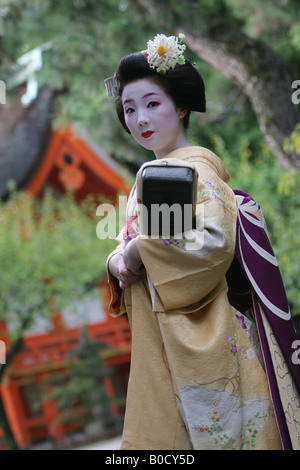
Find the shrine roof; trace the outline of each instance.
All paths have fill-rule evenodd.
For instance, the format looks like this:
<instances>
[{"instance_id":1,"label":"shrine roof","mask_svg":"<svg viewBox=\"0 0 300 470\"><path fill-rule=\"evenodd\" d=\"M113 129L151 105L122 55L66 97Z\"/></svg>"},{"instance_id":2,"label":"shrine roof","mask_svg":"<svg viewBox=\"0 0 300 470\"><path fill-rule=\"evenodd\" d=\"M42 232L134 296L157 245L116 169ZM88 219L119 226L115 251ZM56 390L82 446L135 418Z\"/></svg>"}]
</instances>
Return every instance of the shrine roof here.
<instances>
[{"instance_id":1,"label":"shrine roof","mask_svg":"<svg viewBox=\"0 0 300 470\"><path fill-rule=\"evenodd\" d=\"M11 181L17 189L31 188L43 166L51 148L52 154L50 165L57 161L59 150L50 146L57 135L64 143L68 142L81 147L82 155L90 155L89 164L92 158L99 163L94 163L90 169L96 178L101 176L103 184L112 185L112 190L116 192L125 186L120 175L120 164L102 150L97 143L92 142L84 130L77 130L75 135L71 129L64 132L53 131L51 127L51 115L53 102L55 98L55 92L47 85L42 87L33 102L27 107L23 108L18 103L7 109L0 109L0 198L4 200L9 196ZM41 178L38 183L44 184Z\"/></svg>"}]
</instances>

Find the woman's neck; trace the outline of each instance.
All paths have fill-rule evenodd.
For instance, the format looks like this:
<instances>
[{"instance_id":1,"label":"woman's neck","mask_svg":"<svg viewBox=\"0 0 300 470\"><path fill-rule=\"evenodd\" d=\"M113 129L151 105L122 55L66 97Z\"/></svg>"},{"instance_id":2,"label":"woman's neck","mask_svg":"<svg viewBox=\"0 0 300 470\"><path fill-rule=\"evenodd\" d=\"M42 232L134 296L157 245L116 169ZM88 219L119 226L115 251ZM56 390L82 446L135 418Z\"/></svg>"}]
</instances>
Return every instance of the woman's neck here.
<instances>
[{"instance_id":1,"label":"woman's neck","mask_svg":"<svg viewBox=\"0 0 300 470\"><path fill-rule=\"evenodd\" d=\"M169 148L167 147L163 149L155 151L154 152L156 159L161 159L163 158L170 153L181 148L190 147L191 145L185 134L179 137L175 143Z\"/></svg>"}]
</instances>

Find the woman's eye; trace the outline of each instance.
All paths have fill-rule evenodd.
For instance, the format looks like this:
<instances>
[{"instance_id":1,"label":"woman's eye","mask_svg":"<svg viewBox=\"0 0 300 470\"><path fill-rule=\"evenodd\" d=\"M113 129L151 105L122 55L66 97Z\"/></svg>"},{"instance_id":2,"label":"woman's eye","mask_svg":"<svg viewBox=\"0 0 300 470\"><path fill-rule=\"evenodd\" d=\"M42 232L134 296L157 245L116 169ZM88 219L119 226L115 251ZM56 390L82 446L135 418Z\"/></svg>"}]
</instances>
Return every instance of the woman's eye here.
<instances>
[{"instance_id":1,"label":"woman's eye","mask_svg":"<svg viewBox=\"0 0 300 470\"><path fill-rule=\"evenodd\" d=\"M134 109L132 108L127 108L126 110L126 114L132 114L134 111Z\"/></svg>"},{"instance_id":2,"label":"woman's eye","mask_svg":"<svg viewBox=\"0 0 300 470\"><path fill-rule=\"evenodd\" d=\"M148 107L150 108L155 107L159 105L159 103L155 101L152 101L148 103Z\"/></svg>"}]
</instances>

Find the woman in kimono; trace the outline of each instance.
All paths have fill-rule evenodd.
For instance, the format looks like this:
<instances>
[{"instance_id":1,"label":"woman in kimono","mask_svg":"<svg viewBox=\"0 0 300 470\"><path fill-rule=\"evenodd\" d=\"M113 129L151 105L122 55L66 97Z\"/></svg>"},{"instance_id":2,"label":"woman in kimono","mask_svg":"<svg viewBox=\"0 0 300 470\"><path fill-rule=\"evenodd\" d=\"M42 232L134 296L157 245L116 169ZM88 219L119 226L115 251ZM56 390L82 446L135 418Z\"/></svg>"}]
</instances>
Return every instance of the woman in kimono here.
<instances>
[{"instance_id":1,"label":"woman in kimono","mask_svg":"<svg viewBox=\"0 0 300 470\"><path fill-rule=\"evenodd\" d=\"M235 194L228 185L229 175L222 161L208 149L190 144L186 132L191 111L205 112L205 94L203 81L199 73L184 56L185 47L179 38L157 35L147 46L147 51L131 54L121 59L115 75L105 83L115 93L117 113L123 126L141 146L154 152L154 162L159 165L186 166L194 169L197 175L196 227L193 231L193 241L183 235L181 239L145 236L140 230L140 214L141 182L144 165L138 173L127 205L127 224L118 237L118 246L107 259L108 281L111 289L110 314L115 317L127 312L132 334L132 352L122 444L121 449L173 450L192 449L280 449L284 448L269 386L265 363L255 322L230 304L226 276L235 256L238 209Z\"/></svg>"}]
</instances>

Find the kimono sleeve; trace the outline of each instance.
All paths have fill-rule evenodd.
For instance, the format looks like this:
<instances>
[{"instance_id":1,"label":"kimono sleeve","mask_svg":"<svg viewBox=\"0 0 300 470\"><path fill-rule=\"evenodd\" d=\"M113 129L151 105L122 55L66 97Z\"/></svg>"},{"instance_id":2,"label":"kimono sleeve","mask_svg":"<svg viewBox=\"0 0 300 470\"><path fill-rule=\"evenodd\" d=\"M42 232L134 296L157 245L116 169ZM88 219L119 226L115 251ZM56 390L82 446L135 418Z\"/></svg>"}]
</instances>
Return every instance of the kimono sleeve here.
<instances>
[{"instance_id":1,"label":"kimono sleeve","mask_svg":"<svg viewBox=\"0 0 300 470\"><path fill-rule=\"evenodd\" d=\"M124 242L120 240L120 235L117 239L120 243L113 252L111 252L107 259L106 265L107 275L107 279L110 290L111 295L110 300L108 307L108 312L112 317L116 317L121 315L126 312L124 300L124 291L120 288L118 280L113 276L109 270L108 265L111 258L116 254L124 250Z\"/></svg>"},{"instance_id":2,"label":"kimono sleeve","mask_svg":"<svg viewBox=\"0 0 300 470\"><path fill-rule=\"evenodd\" d=\"M236 204L232 190L211 170L207 176L198 182L198 190L196 216L197 220L197 228L194 233L196 242L172 239L168 240L147 238L140 235L136 241L140 256L147 272L148 277L159 298L159 302L153 302L153 310L157 311L160 307L154 307L159 305L166 311L187 307L200 302L205 302L205 298L210 298L218 293L226 286L225 275L233 259L235 247L236 229Z\"/></svg>"}]
</instances>

